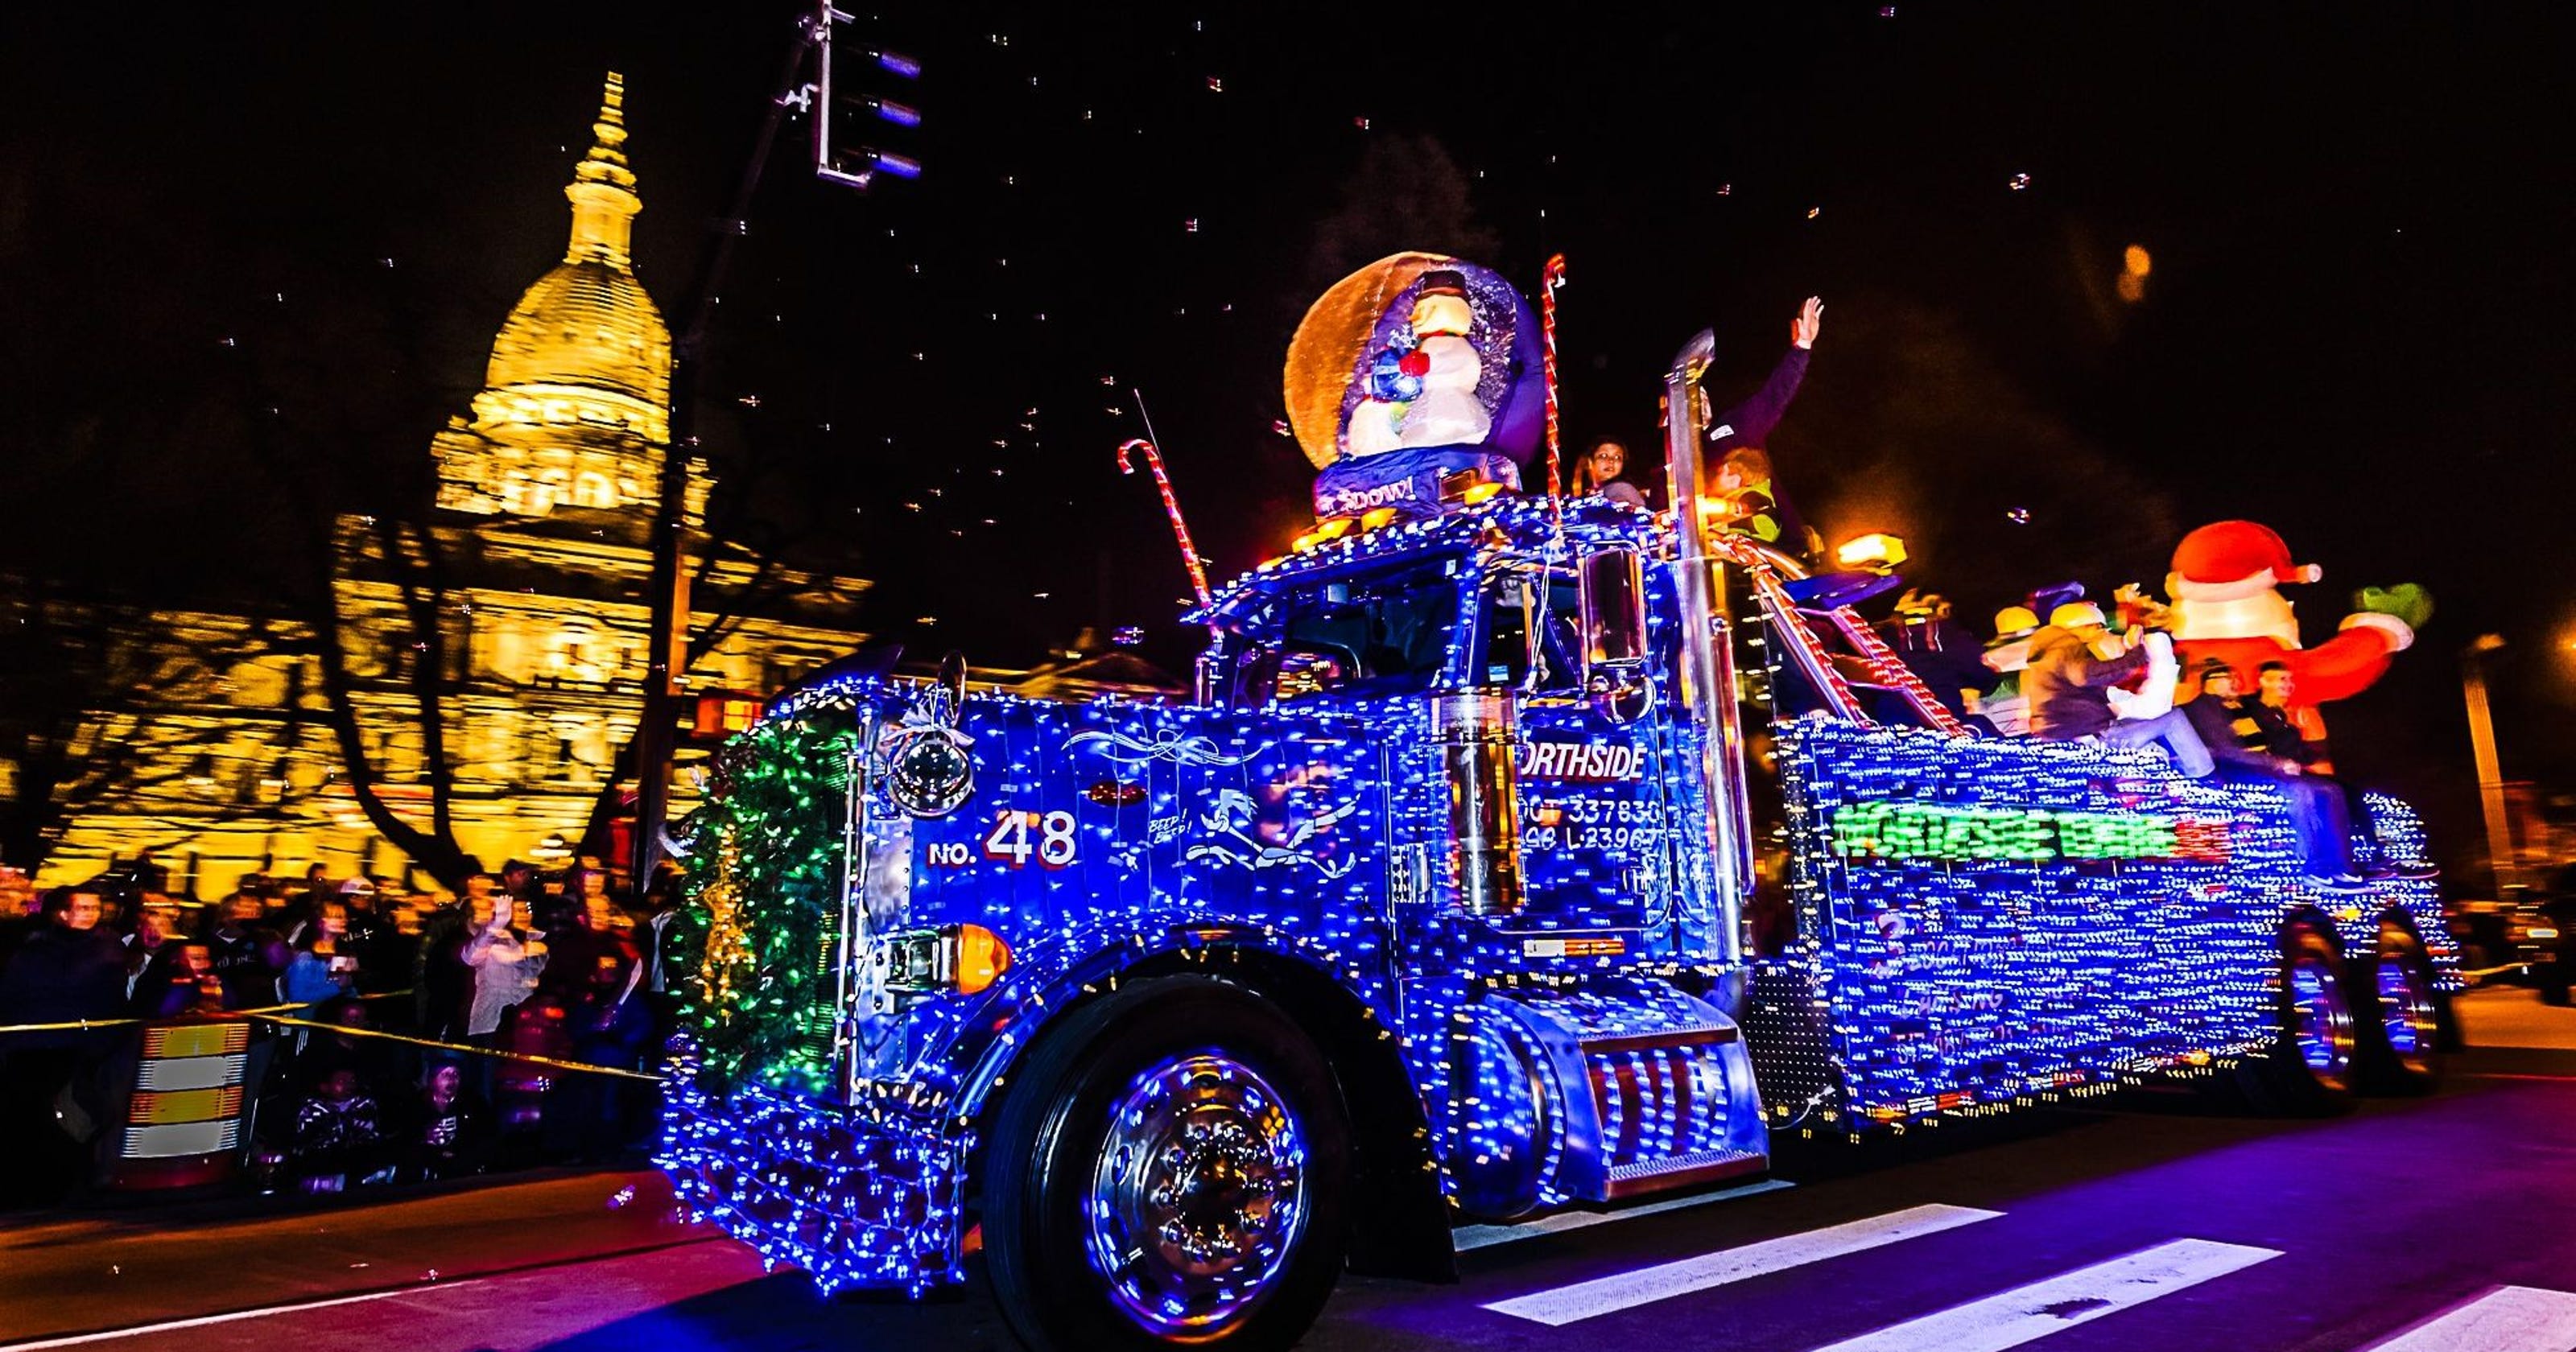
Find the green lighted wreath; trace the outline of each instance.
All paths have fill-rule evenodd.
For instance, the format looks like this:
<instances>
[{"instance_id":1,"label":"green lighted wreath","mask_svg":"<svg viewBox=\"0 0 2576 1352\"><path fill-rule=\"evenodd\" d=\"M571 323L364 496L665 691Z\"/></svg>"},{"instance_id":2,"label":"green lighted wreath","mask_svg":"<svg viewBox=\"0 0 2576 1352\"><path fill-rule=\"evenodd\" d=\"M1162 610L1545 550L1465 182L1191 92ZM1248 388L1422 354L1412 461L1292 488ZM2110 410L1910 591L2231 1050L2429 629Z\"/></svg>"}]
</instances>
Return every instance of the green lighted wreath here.
<instances>
[{"instance_id":1,"label":"green lighted wreath","mask_svg":"<svg viewBox=\"0 0 2576 1352\"><path fill-rule=\"evenodd\" d=\"M724 1082L747 1078L799 1092L820 1092L831 1083L830 1051L835 1013L831 961L838 934L849 753L855 738L854 719L846 709L820 708L760 725L736 738L718 756L709 800L697 811L687 869L687 901L673 923L682 927L676 952L696 958L680 982L682 1025L698 1042L705 1069Z\"/></svg>"}]
</instances>

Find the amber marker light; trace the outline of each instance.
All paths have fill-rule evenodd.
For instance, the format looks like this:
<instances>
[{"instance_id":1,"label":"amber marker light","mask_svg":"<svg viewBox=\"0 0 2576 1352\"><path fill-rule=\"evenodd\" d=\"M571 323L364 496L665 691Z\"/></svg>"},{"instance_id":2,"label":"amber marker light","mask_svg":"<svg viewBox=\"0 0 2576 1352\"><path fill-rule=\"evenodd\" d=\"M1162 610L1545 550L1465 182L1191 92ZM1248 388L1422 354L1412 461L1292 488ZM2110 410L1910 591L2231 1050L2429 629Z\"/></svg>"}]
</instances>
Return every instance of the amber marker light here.
<instances>
[{"instance_id":1,"label":"amber marker light","mask_svg":"<svg viewBox=\"0 0 2576 1352\"><path fill-rule=\"evenodd\" d=\"M955 927L950 943L952 954L950 970L956 989L962 994L977 994L991 987L1009 967L1012 959L1010 948L1002 938L986 927L973 924L962 924Z\"/></svg>"}]
</instances>

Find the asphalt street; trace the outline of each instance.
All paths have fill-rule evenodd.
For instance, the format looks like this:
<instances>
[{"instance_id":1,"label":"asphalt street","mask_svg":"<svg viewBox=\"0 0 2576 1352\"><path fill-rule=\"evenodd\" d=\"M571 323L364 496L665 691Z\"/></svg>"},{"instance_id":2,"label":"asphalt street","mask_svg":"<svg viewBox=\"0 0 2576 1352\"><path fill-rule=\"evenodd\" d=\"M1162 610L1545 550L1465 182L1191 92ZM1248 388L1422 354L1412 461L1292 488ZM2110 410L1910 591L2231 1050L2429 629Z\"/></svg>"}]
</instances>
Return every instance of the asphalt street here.
<instances>
[{"instance_id":1,"label":"asphalt street","mask_svg":"<svg viewBox=\"0 0 2576 1352\"><path fill-rule=\"evenodd\" d=\"M1348 1277L1303 1346L1314 1349L1682 1349L1958 1352L2038 1344L2049 1352L2241 1349L2245 1352L2567 1352L2576 1346L2576 1015L2503 990L2462 1002L2470 1041L2436 1096L2366 1102L2350 1115L2319 1121L2257 1120L2184 1096L2143 1096L2100 1111L2054 1112L1791 1155L1771 1182L1705 1196L1461 1232L1461 1281L1449 1286ZM103 1347L121 1352L342 1349L1009 1349L1016 1346L982 1282L921 1305L883 1298L818 1299L798 1273L765 1274L747 1249L675 1220L657 1175L568 1174L314 1210L226 1207L41 1216L0 1231L0 1348Z\"/></svg>"}]
</instances>

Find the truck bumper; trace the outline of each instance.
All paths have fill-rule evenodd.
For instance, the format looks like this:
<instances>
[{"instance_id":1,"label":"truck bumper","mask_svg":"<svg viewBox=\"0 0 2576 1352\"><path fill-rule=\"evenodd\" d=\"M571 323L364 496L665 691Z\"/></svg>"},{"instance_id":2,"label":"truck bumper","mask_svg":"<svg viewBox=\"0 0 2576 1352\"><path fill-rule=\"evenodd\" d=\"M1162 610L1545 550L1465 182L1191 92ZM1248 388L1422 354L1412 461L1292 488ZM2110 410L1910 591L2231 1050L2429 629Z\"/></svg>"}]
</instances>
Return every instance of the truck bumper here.
<instances>
[{"instance_id":1,"label":"truck bumper","mask_svg":"<svg viewBox=\"0 0 2576 1352\"><path fill-rule=\"evenodd\" d=\"M675 1193L690 1210L758 1251L766 1263L804 1268L825 1293L847 1288L899 1288L915 1294L960 1279L959 1164L963 1146L932 1120L894 1100L845 1106L820 1102L751 1083L716 1092L700 1086L695 1054L677 1050L670 1061L661 1144L655 1161L673 1180Z\"/></svg>"}]
</instances>

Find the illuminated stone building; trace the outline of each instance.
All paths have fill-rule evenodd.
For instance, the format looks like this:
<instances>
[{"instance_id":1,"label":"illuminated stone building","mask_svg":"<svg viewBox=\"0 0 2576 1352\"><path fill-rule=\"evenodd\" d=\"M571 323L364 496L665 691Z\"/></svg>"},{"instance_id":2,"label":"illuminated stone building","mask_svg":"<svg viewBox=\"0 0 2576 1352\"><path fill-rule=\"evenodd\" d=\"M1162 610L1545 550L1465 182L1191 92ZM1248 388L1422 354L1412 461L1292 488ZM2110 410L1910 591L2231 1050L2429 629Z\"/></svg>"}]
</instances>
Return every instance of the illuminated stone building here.
<instances>
[{"instance_id":1,"label":"illuminated stone building","mask_svg":"<svg viewBox=\"0 0 2576 1352\"><path fill-rule=\"evenodd\" d=\"M429 520L444 574L436 602L450 658L444 716L457 843L489 864L532 853L548 836L578 838L620 743L633 734L645 665L650 534L668 442L672 365L670 330L632 267L629 230L641 203L626 155L621 78L611 73L589 150L573 171L570 241L562 260L526 290L494 338L483 391L431 441L439 488ZM99 717L95 739L150 738L160 765L140 767L137 786L82 809L47 863L43 881L77 880L148 848L202 896L217 895L244 872L325 862L336 877L357 870L400 872L403 862L364 820L342 778L310 658L263 654L256 616L172 613L155 619L200 655L156 689L149 707ZM862 579L804 574L697 537L692 602L701 631L721 636L686 678L691 688L764 692L857 646ZM430 799L401 593L370 518L340 521L337 598L372 760L397 811L425 824ZM710 484L701 463L690 472L685 520L700 525ZM271 632L298 637L310 628L290 615L267 620ZM685 808L692 789L684 773L676 793Z\"/></svg>"}]
</instances>

